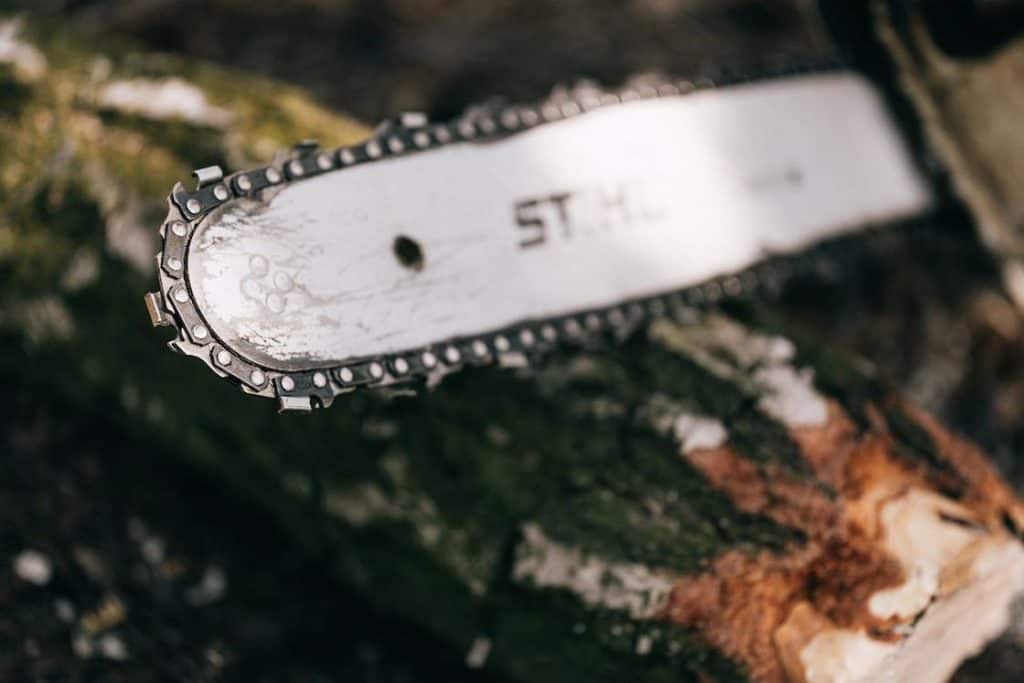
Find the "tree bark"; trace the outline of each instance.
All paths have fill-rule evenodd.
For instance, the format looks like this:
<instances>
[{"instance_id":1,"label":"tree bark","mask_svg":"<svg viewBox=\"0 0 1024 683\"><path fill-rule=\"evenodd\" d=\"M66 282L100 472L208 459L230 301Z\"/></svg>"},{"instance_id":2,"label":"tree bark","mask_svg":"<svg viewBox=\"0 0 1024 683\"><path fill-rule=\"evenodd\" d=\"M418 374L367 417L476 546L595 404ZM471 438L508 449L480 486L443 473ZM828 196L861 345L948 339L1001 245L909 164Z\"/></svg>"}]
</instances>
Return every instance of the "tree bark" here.
<instances>
[{"instance_id":1,"label":"tree bark","mask_svg":"<svg viewBox=\"0 0 1024 683\"><path fill-rule=\"evenodd\" d=\"M422 626L505 680L908 681L939 681L1004 627L1024 573L1024 508L977 449L889 391L861 362L847 360L787 329L770 307L733 306L728 312L688 311L681 320L657 322L614 347L556 353L531 369L467 369L423 396L389 399L369 392L353 395L310 417L276 416L272 403L245 396L190 359L169 353L148 325L140 296L152 286L156 233L166 190L194 166L245 167L296 141L313 137L330 146L355 140L368 129L318 107L298 92L254 78L160 56L89 52L63 31L0 23L0 148L8 151L0 179L0 374L21 401L62 412L70 422L101 421L146 449L189 462L265 509L302 545L324 556L334 575L381 610Z\"/></svg>"}]
</instances>

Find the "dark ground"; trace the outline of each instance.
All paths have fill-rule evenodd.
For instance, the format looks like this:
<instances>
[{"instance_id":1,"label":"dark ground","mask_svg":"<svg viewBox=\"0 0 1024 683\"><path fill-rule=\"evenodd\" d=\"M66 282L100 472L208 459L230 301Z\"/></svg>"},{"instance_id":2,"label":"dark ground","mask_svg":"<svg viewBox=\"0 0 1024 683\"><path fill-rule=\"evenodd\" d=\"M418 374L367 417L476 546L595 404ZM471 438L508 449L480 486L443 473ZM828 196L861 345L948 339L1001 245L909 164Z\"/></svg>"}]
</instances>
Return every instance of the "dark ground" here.
<instances>
[{"instance_id":1,"label":"dark ground","mask_svg":"<svg viewBox=\"0 0 1024 683\"><path fill-rule=\"evenodd\" d=\"M315 558L298 549L247 501L225 493L172 458L121 441L104 423L102 408L67 421L57 408L39 412L30 396L5 394L0 403L0 559L0 680L247 680L358 681L479 680L456 653L376 614L332 583ZM712 63L747 68L780 43L803 56L825 53L824 46L783 3L722 2L696 16L674 0L555 0L521 3L471 0L301 1L292 3L48 0L12 4L26 11L77 23L101 40L111 36L137 41L145 49L182 53L301 84L330 106L372 121L399 109L422 109L442 117L498 92L518 101L539 98L554 84L587 75L612 84L640 70L694 75ZM1024 437L1018 406L1024 394L1024 323L1000 291L992 263L971 237L963 217L954 214L950 239L900 244L899 252L859 271L856 279L808 279L789 289L784 308L814 336L866 356L915 399L985 446L1019 490L1024 490L1024 463L1015 457ZM1020 626L961 673L957 681L1020 680L1024 673ZM15 576L13 560L28 547L43 553L53 572L43 588ZM743 41L722 41L722 33L739 31Z\"/></svg>"}]
</instances>

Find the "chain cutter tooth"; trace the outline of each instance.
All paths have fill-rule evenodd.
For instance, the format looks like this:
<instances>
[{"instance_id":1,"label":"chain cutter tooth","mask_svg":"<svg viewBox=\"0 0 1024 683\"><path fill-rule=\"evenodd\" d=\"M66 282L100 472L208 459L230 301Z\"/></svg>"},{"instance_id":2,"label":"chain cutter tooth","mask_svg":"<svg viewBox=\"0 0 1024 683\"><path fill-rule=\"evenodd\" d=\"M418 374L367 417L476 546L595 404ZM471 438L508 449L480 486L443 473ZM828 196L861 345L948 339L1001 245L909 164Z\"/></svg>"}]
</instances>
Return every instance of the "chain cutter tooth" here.
<instances>
[{"instance_id":1,"label":"chain cutter tooth","mask_svg":"<svg viewBox=\"0 0 1024 683\"><path fill-rule=\"evenodd\" d=\"M738 82L737 76L716 74L694 82L651 77L631 80L618 90L603 90L591 82L554 89L549 97L533 106L509 106L495 101L471 109L449 123L433 123L421 112L406 112L380 123L372 136L361 143L325 151L313 141L302 141L288 152L279 153L271 164L226 176L218 165L195 170L196 188L190 191L177 182L169 197L169 212L161 228L162 250L157 256L160 290L145 294L145 304L153 325L175 327L178 337L169 344L180 352L202 359L219 375L231 378L247 393L277 398L281 411L306 411L331 404L335 396L366 387L402 392L413 386L435 384L445 375L469 365L524 365L530 357L565 344L590 344L609 335L624 336L646 322L662 317L693 318L693 309L758 290L776 291L794 270L791 257L758 264L741 273L717 278L679 291L548 319L536 320L473 336L441 341L424 348L368 359L356 359L330 367L292 372L277 371L248 361L223 344L195 306L186 281L188 245L195 228L209 213L237 198L262 198L265 190L354 166L454 144L495 140L549 122L577 116L593 109L638 99L675 97L728 82ZM811 72L833 69L836 64L819 64L800 71Z\"/></svg>"}]
</instances>

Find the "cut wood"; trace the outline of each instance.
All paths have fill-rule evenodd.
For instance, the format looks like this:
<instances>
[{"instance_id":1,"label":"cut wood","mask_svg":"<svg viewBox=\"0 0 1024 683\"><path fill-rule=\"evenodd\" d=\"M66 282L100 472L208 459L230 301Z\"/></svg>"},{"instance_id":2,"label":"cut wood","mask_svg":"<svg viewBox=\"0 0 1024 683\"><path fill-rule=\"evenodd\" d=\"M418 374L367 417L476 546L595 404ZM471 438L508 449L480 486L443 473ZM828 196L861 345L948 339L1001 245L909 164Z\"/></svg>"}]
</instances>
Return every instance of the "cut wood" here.
<instances>
[{"instance_id":1,"label":"cut wood","mask_svg":"<svg viewBox=\"0 0 1024 683\"><path fill-rule=\"evenodd\" d=\"M466 370L425 395L390 400L370 393L342 397L331 410L303 418L275 416L271 406L212 379L199 364L167 352L148 328L140 298L151 280L162 192L191 166L220 161L233 168L266 157L279 145L318 135L328 144L353 140L367 129L317 108L300 94L259 80L153 56L102 56L84 52L66 37L9 22L0 25L0 87L14 103L0 119L0 148L19 151L0 175L0 230L4 285L0 310L0 375L16 391L79 421L100 416L150 451L191 462L237 496L272 512L298 543L322 556L336 578L381 611L425 628L465 654L466 663L511 681L640 680L857 682L941 680L1003 629L1024 577L1024 509L978 449L884 387L865 363L839 358L814 340L798 340L764 307L725 313L687 311L678 322L658 322L617 346L557 353L530 370Z\"/></svg>"}]
</instances>

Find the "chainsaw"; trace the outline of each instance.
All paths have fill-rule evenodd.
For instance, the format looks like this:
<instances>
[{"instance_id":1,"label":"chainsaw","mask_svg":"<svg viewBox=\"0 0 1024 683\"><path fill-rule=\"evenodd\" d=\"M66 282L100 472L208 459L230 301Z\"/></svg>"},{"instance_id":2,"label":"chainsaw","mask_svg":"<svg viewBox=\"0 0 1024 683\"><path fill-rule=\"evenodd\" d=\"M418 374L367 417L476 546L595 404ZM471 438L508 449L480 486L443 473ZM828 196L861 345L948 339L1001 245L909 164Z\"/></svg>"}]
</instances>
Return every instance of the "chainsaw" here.
<instances>
[{"instance_id":1,"label":"chainsaw","mask_svg":"<svg viewBox=\"0 0 1024 683\"><path fill-rule=\"evenodd\" d=\"M262 167L226 175L218 166L195 170L196 187L174 186L162 230L158 291L145 295L152 323L176 328L172 348L199 359L250 394L278 399L281 410L311 410L357 389L432 386L447 374L477 363L519 366L556 347L626 334L655 318L683 315L694 307L778 285L807 252L867 229L882 230L928 213L936 202L881 92L871 80L840 64L815 65L745 78L688 80L645 77L614 91L585 83L528 106L487 104L441 124L408 112L386 122L362 143L328 151L309 141Z\"/></svg>"}]
</instances>

